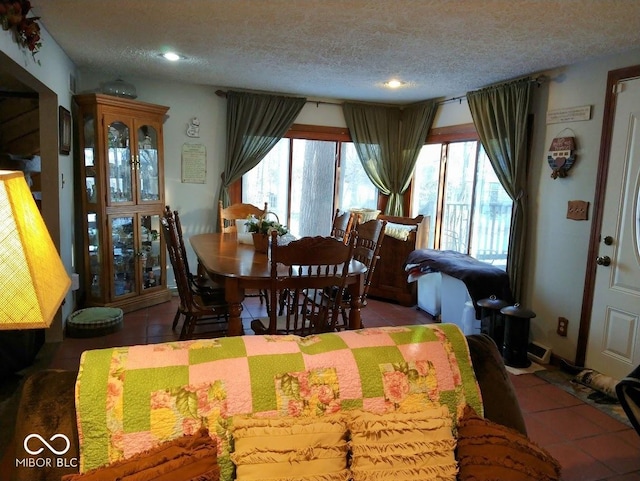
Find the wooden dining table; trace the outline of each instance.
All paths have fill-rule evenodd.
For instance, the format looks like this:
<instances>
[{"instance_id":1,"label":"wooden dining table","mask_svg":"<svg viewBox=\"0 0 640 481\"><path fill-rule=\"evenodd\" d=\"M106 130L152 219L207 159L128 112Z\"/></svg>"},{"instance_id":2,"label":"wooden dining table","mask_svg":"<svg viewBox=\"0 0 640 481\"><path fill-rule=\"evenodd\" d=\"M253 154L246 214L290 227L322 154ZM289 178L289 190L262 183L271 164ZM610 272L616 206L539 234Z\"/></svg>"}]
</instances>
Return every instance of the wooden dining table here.
<instances>
[{"instance_id":1,"label":"wooden dining table","mask_svg":"<svg viewBox=\"0 0 640 481\"><path fill-rule=\"evenodd\" d=\"M197 257L199 270L203 270L210 278L224 286L225 290L225 299L229 306L228 336L244 335L244 331L241 316L245 290L250 289L269 289L271 280L271 270L269 254L256 252L253 245L238 242L237 233L207 233L190 236L190 243ZM346 284L350 294L349 329L358 329L362 327L360 313L362 305L361 300L364 287L364 280L367 267L359 261L352 260L349 266Z\"/></svg>"}]
</instances>

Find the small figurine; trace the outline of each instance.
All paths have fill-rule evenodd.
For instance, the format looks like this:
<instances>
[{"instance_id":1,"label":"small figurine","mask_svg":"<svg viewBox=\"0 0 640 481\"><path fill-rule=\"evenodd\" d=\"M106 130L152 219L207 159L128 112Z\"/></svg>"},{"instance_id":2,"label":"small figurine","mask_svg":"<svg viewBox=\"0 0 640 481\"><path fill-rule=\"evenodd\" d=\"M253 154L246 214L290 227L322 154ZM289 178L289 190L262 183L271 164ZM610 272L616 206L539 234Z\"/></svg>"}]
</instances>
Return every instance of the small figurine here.
<instances>
[{"instance_id":1,"label":"small figurine","mask_svg":"<svg viewBox=\"0 0 640 481\"><path fill-rule=\"evenodd\" d=\"M193 138L198 138L199 136L200 121L197 117L193 117L190 121L186 132L186 135Z\"/></svg>"}]
</instances>

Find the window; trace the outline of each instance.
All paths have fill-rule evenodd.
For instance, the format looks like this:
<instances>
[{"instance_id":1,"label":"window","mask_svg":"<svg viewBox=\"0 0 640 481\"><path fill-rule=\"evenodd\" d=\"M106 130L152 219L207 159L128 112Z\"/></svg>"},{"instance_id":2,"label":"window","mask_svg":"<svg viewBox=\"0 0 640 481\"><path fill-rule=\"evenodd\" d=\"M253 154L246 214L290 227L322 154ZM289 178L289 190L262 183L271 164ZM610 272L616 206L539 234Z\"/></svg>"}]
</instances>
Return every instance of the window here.
<instances>
[{"instance_id":1,"label":"window","mask_svg":"<svg viewBox=\"0 0 640 481\"><path fill-rule=\"evenodd\" d=\"M431 217L430 247L467 253L480 260L506 269L512 202L500 184L480 143L476 140L461 140L426 144L422 149L417 162L413 181L412 216L420 214Z\"/></svg>"},{"instance_id":2,"label":"window","mask_svg":"<svg viewBox=\"0 0 640 481\"><path fill-rule=\"evenodd\" d=\"M274 147L260 164L242 177L242 201L261 206L266 200L270 211L276 214L281 223L286 224L293 235L300 236L326 235L331 229L332 218L336 208L347 210L351 208L376 208L378 195L377 190L369 180L362 167L352 142L325 140L313 140L298 138L284 138Z\"/></svg>"},{"instance_id":3,"label":"window","mask_svg":"<svg viewBox=\"0 0 640 481\"><path fill-rule=\"evenodd\" d=\"M431 218L430 226L429 247L459 251L500 267L506 267L511 217L512 202L500 184L479 141L473 124L450 130L436 128L419 153L411 188L411 216L422 214ZM377 208L378 192L364 171L353 144L344 132L337 134L308 126L297 126L307 128L303 131L294 129L278 143L259 165L242 177L242 201L261 206L266 201L269 207L295 236L326 235L330 231L333 214L336 208L347 210L351 208Z\"/></svg>"}]
</instances>

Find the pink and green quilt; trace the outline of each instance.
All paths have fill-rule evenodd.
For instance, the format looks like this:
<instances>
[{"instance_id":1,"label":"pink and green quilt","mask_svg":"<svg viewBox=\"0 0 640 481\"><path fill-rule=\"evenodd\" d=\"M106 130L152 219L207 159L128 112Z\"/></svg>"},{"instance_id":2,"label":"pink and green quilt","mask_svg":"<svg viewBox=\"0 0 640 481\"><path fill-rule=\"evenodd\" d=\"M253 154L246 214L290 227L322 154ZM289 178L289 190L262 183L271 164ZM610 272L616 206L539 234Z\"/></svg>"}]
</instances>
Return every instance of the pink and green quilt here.
<instances>
[{"instance_id":1,"label":"pink and green quilt","mask_svg":"<svg viewBox=\"0 0 640 481\"><path fill-rule=\"evenodd\" d=\"M82 356L76 387L76 406L81 451L80 456L81 472L125 458L182 435L195 433L203 424L217 440L221 479L232 480L233 468L229 455L231 449L230 424L235 414L252 414L258 416L318 416L358 408L373 412L412 411L436 404L446 404L455 423L465 404L470 404L479 414L483 411L479 388L471 364L466 339L453 323L417 326L374 328L317 335L302 338L295 336L247 336L165 343L86 351Z\"/></svg>"}]
</instances>

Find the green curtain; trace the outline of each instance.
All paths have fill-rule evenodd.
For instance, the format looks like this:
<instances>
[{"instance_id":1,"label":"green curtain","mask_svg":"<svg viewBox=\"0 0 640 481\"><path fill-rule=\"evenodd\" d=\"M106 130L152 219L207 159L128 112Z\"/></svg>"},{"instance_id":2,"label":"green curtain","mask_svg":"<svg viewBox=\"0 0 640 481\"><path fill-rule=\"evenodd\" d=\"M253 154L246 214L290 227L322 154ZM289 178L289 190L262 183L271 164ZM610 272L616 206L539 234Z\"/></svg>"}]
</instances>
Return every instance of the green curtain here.
<instances>
[{"instance_id":1,"label":"green curtain","mask_svg":"<svg viewBox=\"0 0 640 481\"><path fill-rule=\"evenodd\" d=\"M424 144L428 132L433 122L437 106L435 101L430 100L404 107L345 103L343 107L344 116L357 152L366 173L371 181L383 195L389 196L385 211L387 215L404 216L403 203L403 195L409 185L420 150Z\"/></svg>"},{"instance_id":2,"label":"green curtain","mask_svg":"<svg viewBox=\"0 0 640 481\"><path fill-rule=\"evenodd\" d=\"M527 196L526 190L528 165L527 138L527 119L529 112L531 82L528 78L467 93L467 98L473 121L487 155L501 184L513 201L513 205L507 262L507 270L514 299L520 299L523 287L525 255L528 219Z\"/></svg>"},{"instance_id":3,"label":"green curtain","mask_svg":"<svg viewBox=\"0 0 640 481\"><path fill-rule=\"evenodd\" d=\"M219 196L225 206L229 205L230 201L228 191L229 186L258 164L283 136L291 126L306 102L306 98L280 96L230 91L227 94L227 149L221 189Z\"/></svg>"}]
</instances>

